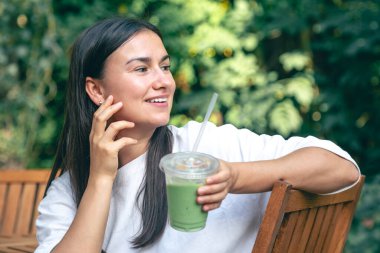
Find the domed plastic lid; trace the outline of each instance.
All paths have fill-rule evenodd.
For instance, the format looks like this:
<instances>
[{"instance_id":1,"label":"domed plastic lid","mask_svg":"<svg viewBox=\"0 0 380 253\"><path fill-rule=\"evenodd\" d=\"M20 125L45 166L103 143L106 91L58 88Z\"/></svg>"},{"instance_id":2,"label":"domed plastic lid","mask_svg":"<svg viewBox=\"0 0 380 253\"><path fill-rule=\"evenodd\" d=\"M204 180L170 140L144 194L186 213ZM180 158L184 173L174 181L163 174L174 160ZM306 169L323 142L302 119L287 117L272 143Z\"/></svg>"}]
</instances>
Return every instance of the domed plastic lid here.
<instances>
[{"instance_id":1,"label":"domed plastic lid","mask_svg":"<svg viewBox=\"0 0 380 253\"><path fill-rule=\"evenodd\" d=\"M219 166L219 161L212 156L207 154L196 152L180 152L169 154L163 157L160 162L160 167L166 174L177 177L189 179L202 179L216 173Z\"/></svg>"}]
</instances>

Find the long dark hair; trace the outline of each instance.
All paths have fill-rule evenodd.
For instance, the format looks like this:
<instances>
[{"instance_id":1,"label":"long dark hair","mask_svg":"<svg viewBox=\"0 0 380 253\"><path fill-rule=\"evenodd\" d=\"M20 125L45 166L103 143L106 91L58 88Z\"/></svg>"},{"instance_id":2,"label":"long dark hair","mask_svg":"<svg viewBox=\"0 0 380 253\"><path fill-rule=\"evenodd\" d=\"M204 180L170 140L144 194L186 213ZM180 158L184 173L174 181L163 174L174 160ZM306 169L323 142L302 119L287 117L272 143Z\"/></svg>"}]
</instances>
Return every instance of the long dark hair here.
<instances>
[{"instance_id":1,"label":"long dark hair","mask_svg":"<svg viewBox=\"0 0 380 253\"><path fill-rule=\"evenodd\" d=\"M98 107L90 99L85 90L85 77L102 78L104 66L107 57L124 43L142 30L149 30L155 33L162 39L160 32L155 26L142 20L122 18L114 18L101 21L84 31L78 38L72 47L70 68L65 107L65 120L58 146L55 160L45 194L52 181L56 177L59 170L69 172L72 185L78 207L88 182L90 163L89 140L93 115ZM172 152L172 135L167 126L161 126L156 129L149 142L144 180L141 184L136 200L136 204L143 203L139 207L142 217L142 226L138 234L133 238L132 243L135 248L140 248L152 243L163 233L167 220L167 203L164 173L157 167L161 157Z\"/></svg>"}]
</instances>

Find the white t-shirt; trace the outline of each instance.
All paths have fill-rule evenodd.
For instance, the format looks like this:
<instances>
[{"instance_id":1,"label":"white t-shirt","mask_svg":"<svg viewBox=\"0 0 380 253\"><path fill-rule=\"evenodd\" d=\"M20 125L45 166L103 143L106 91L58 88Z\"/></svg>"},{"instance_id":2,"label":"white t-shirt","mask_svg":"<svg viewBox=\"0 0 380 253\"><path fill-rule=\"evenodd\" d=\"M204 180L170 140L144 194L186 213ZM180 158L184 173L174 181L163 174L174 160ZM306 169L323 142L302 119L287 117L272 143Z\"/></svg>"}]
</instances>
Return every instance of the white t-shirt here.
<instances>
[{"instance_id":1,"label":"white t-shirt","mask_svg":"<svg viewBox=\"0 0 380 253\"><path fill-rule=\"evenodd\" d=\"M103 245L103 249L108 253L142 252L151 253L175 253L179 252L184 253L243 252L251 252L269 197L270 193L242 194L228 194L218 209L209 212L206 226L203 230L196 232L180 232L167 225L163 234L154 244L141 249L133 249L130 242L139 229L141 220L140 214L135 204L136 195L144 174L146 153L120 168L114 183L108 220ZM197 151L209 154L221 159L231 162L265 160L278 158L298 149L311 146L327 149L355 163L347 153L331 142L318 139L310 136L306 138L294 137L286 140L279 136L258 135L245 129L239 130L231 125L224 125L220 127L208 123ZM57 243L61 240L68 229L76 213L76 207L68 173L64 173L52 183L47 195L42 201L38 209L40 214L36 222L39 245L35 252L40 253L50 252ZM186 126L179 128L170 125L174 138L173 152L192 150L193 145L201 125L196 122L189 122Z\"/></svg>"}]
</instances>

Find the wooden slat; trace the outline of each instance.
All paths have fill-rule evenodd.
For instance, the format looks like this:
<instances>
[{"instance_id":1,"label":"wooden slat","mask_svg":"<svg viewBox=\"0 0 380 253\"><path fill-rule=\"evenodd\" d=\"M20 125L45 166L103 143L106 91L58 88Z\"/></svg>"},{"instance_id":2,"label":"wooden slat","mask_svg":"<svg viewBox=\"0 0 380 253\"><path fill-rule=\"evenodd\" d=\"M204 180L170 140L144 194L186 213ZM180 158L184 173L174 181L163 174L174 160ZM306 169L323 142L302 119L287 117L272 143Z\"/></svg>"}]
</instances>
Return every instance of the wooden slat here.
<instances>
[{"instance_id":1,"label":"wooden slat","mask_svg":"<svg viewBox=\"0 0 380 253\"><path fill-rule=\"evenodd\" d=\"M1 245L10 246L32 244L32 245L37 243L37 240L35 235L22 236L12 235L10 236L0 236L0 243Z\"/></svg>"},{"instance_id":2,"label":"wooden slat","mask_svg":"<svg viewBox=\"0 0 380 253\"><path fill-rule=\"evenodd\" d=\"M22 188L22 184L13 184L8 187L10 188L9 189L7 199L7 204L5 207L4 217L3 222L0 233L2 235L6 235L13 234L19 205L20 200L20 196Z\"/></svg>"},{"instance_id":3,"label":"wooden slat","mask_svg":"<svg viewBox=\"0 0 380 253\"><path fill-rule=\"evenodd\" d=\"M50 170L0 170L0 183L4 182L9 183L20 182L24 183L29 182L47 182L50 175Z\"/></svg>"},{"instance_id":4,"label":"wooden slat","mask_svg":"<svg viewBox=\"0 0 380 253\"><path fill-rule=\"evenodd\" d=\"M349 189L339 194L325 195L319 195L296 190L292 190L291 195L289 198L285 211L286 212L296 211L301 210L307 208L311 208L335 204L352 201L355 197L355 192L358 186Z\"/></svg>"},{"instance_id":5,"label":"wooden slat","mask_svg":"<svg viewBox=\"0 0 380 253\"><path fill-rule=\"evenodd\" d=\"M307 218L309 213L309 209L304 210L300 211L299 210L299 215L297 221L293 234L293 235L291 238L290 244L288 250L288 252L299 252L297 250L300 243L301 237L303 233L304 229L306 225Z\"/></svg>"},{"instance_id":6,"label":"wooden slat","mask_svg":"<svg viewBox=\"0 0 380 253\"><path fill-rule=\"evenodd\" d=\"M306 252L305 249L313 227L317 213L317 209L315 208L313 209L309 209L309 211L307 215L307 219L302 233L301 238L299 241L299 244L297 248L297 252Z\"/></svg>"},{"instance_id":7,"label":"wooden slat","mask_svg":"<svg viewBox=\"0 0 380 253\"><path fill-rule=\"evenodd\" d=\"M292 236L299 216L299 212L293 212L291 213L287 213L284 219L283 225L280 228L277 239L273 248L273 253L280 253L287 252L288 247L289 247Z\"/></svg>"},{"instance_id":8,"label":"wooden slat","mask_svg":"<svg viewBox=\"0 0 380 253\"><path fill-rule=\"evenodd\" d=\"M36 238L34 235L24 236L14 236L14 235L10 237L6 236L0 236L0 253L3 252L9 253L10 252L28 252L33 253L36 248L38 243Z\"/></svg>"},{"instance_id":9,"label":"wooden slat","mask_svg":"<svg viewBox=\"0 0 380 253\"><path fill-rule=\"evenodd\" d=\"M19 211L18 219L16 225L16 229L15 233L19 235L26 235L30 233L31 226L33 214L34 205L35 201L36 188L36 184L30 183L24 184Z\"/></svg>"},{"instance_id":10,"label":"wooden slat","mask_svg":"<svg viewBox=\"0 0 380 253\"><path fill-rule=\"evenodd\" d=\"M332 205L327 207L326 208L326 212L322 225L314 251L314 253L323 253L322 248L325 242L327 234L328 229L331 225L332 220L334 216L336 205Z\"/></svg>"},{"instance_id":11,"label":"wooden slat","mask_svg":"<svg viewBox=\"0 0 380 253\"><path fill-rule=\"evenodd\" d=\"M36 242L32 244L29 244L21 246L16 246L19 247L19 248L24 250L27 251L28 249L28 252L35 252L33 251L37 248L38 244L36 240Z\"/></svg>"},{"instance_id":12,"label":"wooden slat","mask_svg":"<svg viewBox=\"0 0 380 253\"><path fill-rule=\"evenodd\" d=\"M329 252L342 252L344 247L344 243L346 239L348 226L351 225L346 222L349 219L352 206L352 202L349 204L344 204L342 209L338 217L335 230L333 232L331 240L334 243L330 243Z\"/></svg>"},{"instance_id":13,"label":"wooden slat","mask_svg":"<svg viewBox=\"0 0 380 253\"><path fill-rule=\"evenodd\" d=\"M284 209L287 202L287 194L291 187L292 186L288 184L283 182L278 182L274 185L271 196L267 205L267 209L258 233L255 244L253 248L252 253L267 253L271 252L273 247L276 235L280 227L283 217ZM274 219L277 222L273 222Z\"/></svg>"},{"instance_id":14,"label":"wooden slat","mask_svg":"<svg viewBox=\"0 0 380 253\"><path fill-rule=\"evenodd\" d=\"M7 185L8 184L0 183L0 227L2 227L4 217L5 209L5 205L7 189ZM1 228L0 230L1 232Z\"/></svg>"},{"instance_id":15,"label":"wooden slat","mask_svg":"<svg viewBox=\"0 0 380 253\"><path fill-rule=\"evenodd\" d=\"M313 252L316 244L317 239L318 240L320 233L320 229L322 225L325 215L326 211L326 207L325 206L321 206L323 207L318 208L317 213L312 230L310 234L310 236L307 243L305 252Z\"/></svg>"},{"instance_id":16,"label":"wooden slat","mask_svg":"<svg viewBox=\"0 0 380 253\"><path fill-rule=\"evenodd\" d=\"M21 251L13 249L12 249L8 247L0 247L0 253L26 253Z\"/></svg>"},{"instance_id":17,"label":"wooden slat","mask_svg":"<svg viewBox=\"0 0 380 253\"><path fill-rule=\"evenodd\" d=\"M335 208L332 220L329 227L327 232L326 233L326 240L322 248L322 252L329 252L328 250L334 246L330 244L335 244L335 243L332 239L334 234L336 230L336 224L338 221L339 217L341 214L344 204L345 203L343 203L335 205Z\"/></svg>"},{"instance_id":18,"label":"wooden slat","mask_svg":"<svg viewBox=\"0 0 380 253\"><path fill-rule=\"evenodd\" d=\"M29 253L34 252L35 248L36 250L37 245L35 246L25 245L21 245L23 246L13 246L8 248L15 250L19 250L17 251L21 253Z\"/></svg>"}]
</instances>

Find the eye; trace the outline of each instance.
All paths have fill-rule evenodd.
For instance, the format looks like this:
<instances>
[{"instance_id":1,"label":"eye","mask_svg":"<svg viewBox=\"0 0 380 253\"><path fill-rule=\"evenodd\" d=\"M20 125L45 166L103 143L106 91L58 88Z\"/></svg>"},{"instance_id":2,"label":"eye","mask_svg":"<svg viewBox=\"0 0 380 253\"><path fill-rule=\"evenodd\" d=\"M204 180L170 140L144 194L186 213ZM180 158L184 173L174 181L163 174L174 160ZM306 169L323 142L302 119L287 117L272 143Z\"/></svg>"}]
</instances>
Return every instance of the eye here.
<instances>
[{"instance_id":1,"label":"eye","mask_svg":"<svg viewBox=\"0 0 380 253\"><path fill-rule=\"evenodd\" d=\"M147 67L139 67L134 70L137 72L146 72L147 71Z\"/></svg>"},{"instance_id":2,"label":"eye","mask_svg":"<svg viewBox=\"0 0 380 253\"><path fill-rule=\"evenodd\" d=\"M170 71L170 67L172 66L169 65L165 65L160 68L164 71Z\"/></svg>"}]
</instances>

